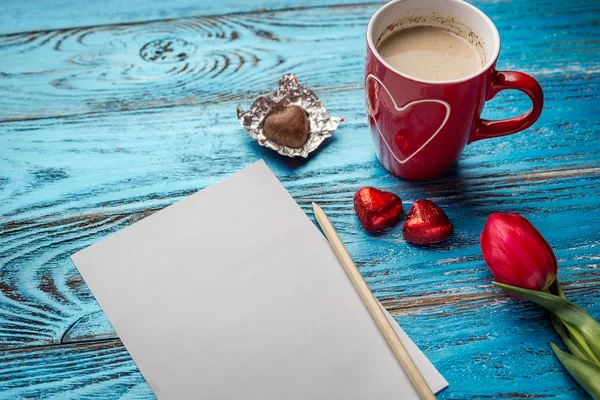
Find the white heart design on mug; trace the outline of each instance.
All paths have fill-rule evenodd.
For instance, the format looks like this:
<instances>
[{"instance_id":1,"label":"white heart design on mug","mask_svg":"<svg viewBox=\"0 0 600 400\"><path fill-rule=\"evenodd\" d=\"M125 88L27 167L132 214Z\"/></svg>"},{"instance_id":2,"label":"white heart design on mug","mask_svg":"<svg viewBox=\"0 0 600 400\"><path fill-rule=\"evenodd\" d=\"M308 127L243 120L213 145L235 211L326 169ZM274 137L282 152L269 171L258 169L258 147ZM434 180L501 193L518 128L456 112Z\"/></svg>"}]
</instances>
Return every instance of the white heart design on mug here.
<instances>
[{"instance_id":1,"label":"white heart design on mug","mask_svg":"<svg viewBox=\"0 0 600 400\"><path fill-rule=\"evenodd\" d=\"M450 115L451 109L450 105L446 101L434 99L418 100L411 101L401 107L399 107L390 92L380 79L369 73L365 82L365 89L367 92L367 111L370 117L372 117L380 136L394 158L398 163L403 164L407 162L430 143L444 127ZM438 103L443 105L446 109L446 114L443 121L435 131L421 146L407 157L402 159L396 155L382 133L375 118L368 94L368 84L371 79L375 80L386 92L390 98L396 110L401 112L416 104L423 103Z\"/></svg>"}]
</instances>

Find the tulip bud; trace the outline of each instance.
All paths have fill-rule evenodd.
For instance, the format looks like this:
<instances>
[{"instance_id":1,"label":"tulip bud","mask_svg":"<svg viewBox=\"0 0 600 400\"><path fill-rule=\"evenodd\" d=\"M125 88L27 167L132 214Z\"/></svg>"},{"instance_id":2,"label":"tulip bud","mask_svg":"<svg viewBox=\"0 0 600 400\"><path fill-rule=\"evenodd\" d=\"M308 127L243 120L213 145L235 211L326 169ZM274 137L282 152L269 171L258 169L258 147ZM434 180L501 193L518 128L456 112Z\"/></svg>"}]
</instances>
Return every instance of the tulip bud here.
<instances>
[{"instance_id":1,"label":"tulip bud","mask_svg":"<svg viewBox=\"0 0 600 400\"><path fill-rule=\"evenodd\" d=\"M514 213L495 213L490 215L480 236L481 244L484 260L493 274L496 281L509 285L534 290L547 290L557 276L557 263L556 258L551 248L544 238L528 220Z\"/></svg>"}]
</instances>

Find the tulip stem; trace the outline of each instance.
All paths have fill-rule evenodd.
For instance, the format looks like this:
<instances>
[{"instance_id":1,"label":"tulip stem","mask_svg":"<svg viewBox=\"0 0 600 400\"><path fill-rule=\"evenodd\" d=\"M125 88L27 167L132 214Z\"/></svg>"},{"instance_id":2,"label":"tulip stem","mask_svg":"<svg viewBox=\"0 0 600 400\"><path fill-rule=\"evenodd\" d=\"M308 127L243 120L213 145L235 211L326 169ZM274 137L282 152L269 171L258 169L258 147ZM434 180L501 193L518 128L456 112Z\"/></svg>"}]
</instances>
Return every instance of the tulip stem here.
<instances>
[{"instance_id":1,"label":"tulip stem","mask_svg":"<svg viewBox=\"0 0 600 400\"><path fill-rule=\"evenodd\" d=\"M551 314L552 323L555 329L573 355L587 360L599 366L600 366L600 361L590 349L582 335L578 332L576 328L572 325L563 321L555 315ZM566 298L560 286L558 279L556 278L550 286L549 289L544 291L545 292L559 297L566 300Z\"/></svg>"},{"instance_id":2,"label":"tulip stem","mask_svg":"<svg viewBox=\"0 0 600 400\"><path fill-rule=\"evenodd\" d=\"M569 331L577 332L577 337L571 336L575 340L579 339L586 343L586 349L590 350L594 355L596 359L600 358L600 324L591 317L585 310L568 300L558 296L538 291L521 288L503 284L497 282L493 282L494 285L521 296L545 308L558 317Z\"/></svg>"},{"instance_id":3,"label":"tulip stem","mask_svg":"<svg viewBox=\"0 0 600 400\"><path fill-rule=\"evenodd\" d=\"M558 279L558 277L556 277L552 283L549 288L549 292L554 295L561 297L561 298L566 300L566 298L560 286Z\"/></svg>"},{"instance_id":4,"label":"tulip stem","mask_svg":"<svg viewBox=\"0 0 600 400\"><path fill-rule=\"evenodd\" d=\"M553 326L555 330L559 335L571 353L575 356L579 358L585 359L587 358L583 351L579 347L577 343L571 338L563 322L555 315L551 313L551 321Z\"/></svg>"},{"instance_id":5,"label":"tulip stem","mask_svg":"<svg viewBox=\"0 0 600 400\"><path fill-rule=\"evenodd\" d=\"M585 340L581 334L571 325L563 321L563 323L567 330L570 337L575 343L580 350L584 353L586 359L595 364L600 366L600 360L596 357L587 344Z\"/></svg>"},{"instance_id":6,"label":"tulip stem","mask_svg":"<svg viewBox=\"0 0 600 400\"><path fill-rule=\"evenodd\" d=\"M559 360L576 381L595 399L600 399L600 381L597 377L600 376L600 368L597 366L587 361L573 356L560 350L554 343L549 343L552 349Z\"/></svg>"}]
</instances>

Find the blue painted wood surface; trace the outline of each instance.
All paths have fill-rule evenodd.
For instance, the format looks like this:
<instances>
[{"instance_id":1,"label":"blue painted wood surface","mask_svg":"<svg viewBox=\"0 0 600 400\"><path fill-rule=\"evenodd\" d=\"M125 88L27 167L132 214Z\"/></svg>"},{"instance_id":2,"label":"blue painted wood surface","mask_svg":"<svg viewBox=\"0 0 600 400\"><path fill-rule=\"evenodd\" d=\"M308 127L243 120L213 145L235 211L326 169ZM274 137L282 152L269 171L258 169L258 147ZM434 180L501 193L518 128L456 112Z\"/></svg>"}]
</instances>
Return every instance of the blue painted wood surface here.
<instances>
[{"instance_id":1,"label":"blue painted wood surface","mask_svg":"<svg viewBox=\"0 0 600 400\"><path fill-rule=\"evenodd\" d=\"M600 318L598 261L600 257L600 143L598 139L600 96L598 55L600 6L594 1L572 1L567 8L556 0L475 3L496 21L504 44L498 67L525 70L539 79L546 92L546 107L539 122L523 134L471 144L451 172L433 182L409 183L389 175L376 161L367 128L361 88L365 25L379 5L312 7L310 1L297 8L272 12L252 12L276 3L211 5L164 16L193 18L142 23L146 19L162 18L152 6L148 14L109 10L98 20L77 2L66 1L70 14L59 13L60 6L35 2L42 12L37 20L21 12L21 34L0 36L0 266L0 399L45 398L152 399L153 395L69 259L69 255L221 178L263 157L309 216L311 201L318 201L329 214L371 288L451 383L439 398L586 398L552 355L547 342L559 342L542 310L508 297L490 285L491 277L482 260L477 239L488 214L497 211L517 211L531 220L554 247L559 263L559 277L568 296ZM235 105L248 105L257 94L274 90L278 76L293 71L303 83L316 89L331 113L346 120L321 150L307 160L288 160L254 144L235 120ZM403 198L407 210L415 199L428 197L444 207L457 231L447 242L422 249L408 245L402 238L400 225L383 235L372 236L361 230L352 210L352 193L364 184L394 191ZM505 92L486 106L486 117L500 118L516 114L529 105L519 94ZM174 40L169 47L183 51L160 53L165 37ZM227 16L228 6L248 13ZM72 15L73 25L66 26L60 15ZM135 2L119 2L124 9L134 10ZM8 5L30 11L25 1ZM64 29L38 33L50 26ZM0 32L11 32L1 23Z\"/></svg>"},{"instance_id":2,"label":"blue painted wood surface","mask_svg":"<svg viewBox=\"0 0 600 400\"><path fill-rule=\"evenodd\" d=\"M300 2L292 0L255 0L251 1L231 0L172 0L168 1L160 0L89 0L82 3L76 0L54 0L50 1L28 0L3 0L1 4L0 23L0 34L6 34L102 25L128 24L140 22L159 21L193 16L218 15L235 13L261 12L289 8L296 8L315 7L339 4L355 4L374 3L374 1L348 0L304 0Z\"/></svg>"}]
</instances>

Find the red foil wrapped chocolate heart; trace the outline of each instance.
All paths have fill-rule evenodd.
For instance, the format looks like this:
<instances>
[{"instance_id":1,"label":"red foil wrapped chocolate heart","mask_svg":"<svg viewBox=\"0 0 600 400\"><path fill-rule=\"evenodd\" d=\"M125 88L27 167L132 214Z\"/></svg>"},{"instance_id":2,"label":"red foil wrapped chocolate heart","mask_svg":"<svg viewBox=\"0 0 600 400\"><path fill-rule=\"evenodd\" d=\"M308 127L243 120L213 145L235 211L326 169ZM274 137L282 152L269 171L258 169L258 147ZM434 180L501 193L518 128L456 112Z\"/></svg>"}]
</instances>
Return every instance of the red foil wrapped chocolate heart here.
<instances>
[{"instance_id":1,"label":"red foil wrapped chocolate heart","mask_svg":"<svg viewBox=\"0 0 600 400\"><path fill-rule=\"evenodd\" d=\"M411 208L406 221L403 226L403 236L409 242L415 244L430 244L442 241L448 238L453 232L453 228L449 219L443 210L434 203L428 200L422 199L416 201Z\"/></svg>"},{"instance_id":2,"label":"red foil wrapped chocolate heart","mask_svg":"<svg viewBox=\"0 0 600 400\"><path fill-rule=\"evenodd\" d=\"M363 187L356 192L354 198L354 206L356 214L361 224L366 231L373 233L378 233L392 226L398 222L402 213L402 203L400 197L392 193L380 190L370 187Z\"/></svg>"}]
</instances>

